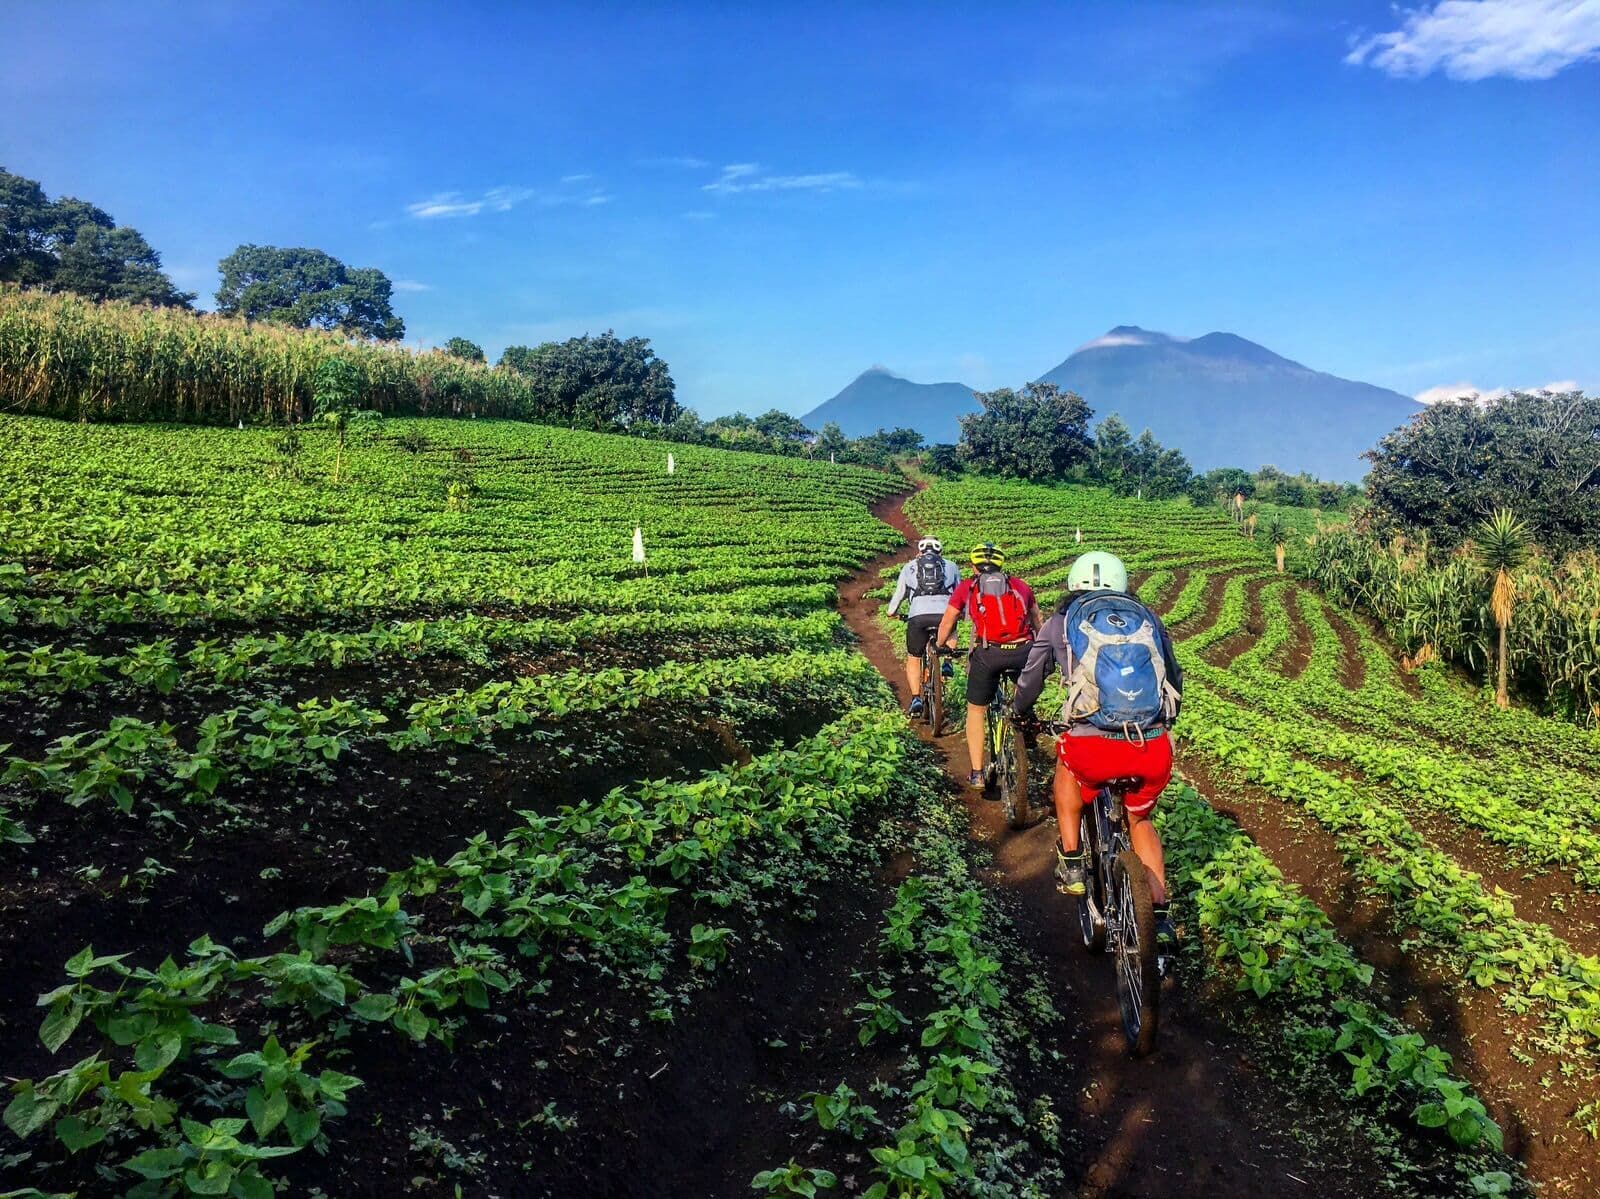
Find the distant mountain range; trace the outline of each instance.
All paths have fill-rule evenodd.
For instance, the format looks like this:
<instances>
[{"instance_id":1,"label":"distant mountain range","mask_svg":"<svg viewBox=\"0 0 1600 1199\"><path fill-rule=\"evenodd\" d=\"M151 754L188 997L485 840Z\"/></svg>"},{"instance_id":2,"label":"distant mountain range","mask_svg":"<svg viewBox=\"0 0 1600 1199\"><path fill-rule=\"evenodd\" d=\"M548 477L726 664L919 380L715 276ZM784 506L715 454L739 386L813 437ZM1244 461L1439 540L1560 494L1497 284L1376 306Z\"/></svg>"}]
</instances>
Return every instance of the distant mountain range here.
<instances>
[{"instance_id":1,"label":"distant mountain range","mask_svg":"<svg viewBox=\"0 0 1600 1199\"><path fill-rule=\"evenodd\" d=\"M861 374L836 395L803 416L802 421L813 431L833 420L847 437L861 437L882 428L911 427L931 443L958 441L960 435L958 417L978 409L971 386L955 382L925 384L912 382L876 365Z\"/></svg>"},{"instance_id":2,"label":"distant mountain range","mask_svg":"<svg viewBox=\"0 0 1600 1199\"><path fill-rule=\"evenodd\" d=\"M1040 378L1082 395L1094 409L1096 420L1117 412L1135 436L1147 426L1163 444L1180 448L1198 471L1229 464L1254 469L1265 464L1336 480L1356 480L1366 471L1359 455L1419 410L1417 402L1394 391L1316 371L1236 335L1219 331L1191 339L1120 325L1086 344ZM899 424L917 428L929 441L954 441L960 436L956 418L979 409L969 389L960 384L916 384L875 367L802 419L813 429L832 419L851 437Z\"/></svg>"}]
</instances>

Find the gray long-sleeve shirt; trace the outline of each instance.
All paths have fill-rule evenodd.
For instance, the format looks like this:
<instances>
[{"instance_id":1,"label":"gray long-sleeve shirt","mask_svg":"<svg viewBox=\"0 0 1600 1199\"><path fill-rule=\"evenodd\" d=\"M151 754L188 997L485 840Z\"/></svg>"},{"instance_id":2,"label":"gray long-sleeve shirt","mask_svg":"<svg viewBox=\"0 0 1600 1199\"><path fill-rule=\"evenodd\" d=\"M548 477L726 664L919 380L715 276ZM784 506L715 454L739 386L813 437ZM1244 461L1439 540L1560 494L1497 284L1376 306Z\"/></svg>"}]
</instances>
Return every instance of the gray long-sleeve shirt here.
<instances>
[{"instance_id":1,"label":"gray long-sleeve shirt","mask_svg":"<svg viewBox=\"0 0 1600 1199\"><path fill-rule=\"evenodd\" d=\"M960 582L960 568L955 562L947 558L942 559L944 567L944 580L947 590L943 593L928 595L920 595L916 593L917 575L917 559L913 559L902 567L893 596L888 607L889 616L895 615L901 603L909 596L908 616L942 615L948 605L949 595Z\"/></svg>"},{"instance_id":2,"label":"gray long-sleeve shirt","mask_svg":"<svg viewBox=\"0 0 1600 1199\"><path fill-rule=\"evenodd\" d=\"M1057 611L1048 619L1032 645L1018 680L1014 703L1017 713L1030 714L1039 697L1052 666L1067 677L1072 669L1071 653L1067 643L1064 611ZM1181 694L1182 684L1182 670L1176 658L1170 635L1158 617L1152 612L1165 663L1168 681ZM1096 732L1094 727L1085 723L1074 727Z\"/></svg>"}]
</instances>

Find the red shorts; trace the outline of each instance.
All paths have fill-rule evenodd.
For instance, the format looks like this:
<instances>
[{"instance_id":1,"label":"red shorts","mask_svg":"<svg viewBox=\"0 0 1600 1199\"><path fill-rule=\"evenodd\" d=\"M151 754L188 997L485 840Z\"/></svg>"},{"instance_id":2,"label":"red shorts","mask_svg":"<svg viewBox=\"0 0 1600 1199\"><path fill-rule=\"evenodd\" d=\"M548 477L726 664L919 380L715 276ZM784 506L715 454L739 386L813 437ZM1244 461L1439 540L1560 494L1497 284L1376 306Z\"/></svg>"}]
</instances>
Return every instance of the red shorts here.
<instances>
[{"instance_id":1,"label":"red shorts","mask_svg":"<svg viewBox=\"0 0 1600 1199\"><path fill-rule=\"evenodd\" d=\"M1061 735L1058 739L1058 757L1079 783L1086 801L1108 781L1118 778L1137 777L1145 780L1140 787L1126 796L1125 807L1131 816L1143 816L1153 808L1159 795L1171 780L1173 756L1169 735L1164 731L1150 737L1143 743L1107 737Z\"/></svg>"}]
</instances>

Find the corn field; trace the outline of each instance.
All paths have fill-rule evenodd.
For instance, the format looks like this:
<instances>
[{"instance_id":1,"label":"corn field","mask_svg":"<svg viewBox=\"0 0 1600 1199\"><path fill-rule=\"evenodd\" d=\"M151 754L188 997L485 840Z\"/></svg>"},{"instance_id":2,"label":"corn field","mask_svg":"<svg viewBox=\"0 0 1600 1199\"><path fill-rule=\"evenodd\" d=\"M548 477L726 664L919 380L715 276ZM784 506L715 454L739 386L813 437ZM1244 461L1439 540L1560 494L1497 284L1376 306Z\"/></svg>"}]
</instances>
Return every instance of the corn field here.
<instances>
[{"instance_id":1,"label":"corn field","mask_svg":"<svg viewBox=\"0 0 1600 1199\"><path fill-rule=\"evenodd\" d=\"M540 419L540 397L533 386L515 373L442 355L349 340L337 334L110 302L99 303L68 294L43 294L0 285L0 411L93 421L165 421L212 424L287 422L308 416L317 368L332 355L351 361L361 372L363 407L391 415L468 415Z\"/></svg>"},{"instance_id":2,"label":"corn field","mask_svg":"<svg viewBox=\"0 0 1600 1199\"><path fill-rule=\"evenodd\" d=\"M1343 526L1310 538L1304 569L1332 598L1381 618L1408 653L1455 663L1486 679L1493 670L1497 630L1491 609L1493 575L1472 558L1469 546L1440 559L1425 546L1397 538L1387 543ZM1600 555L1582 550L1556 562L1538 552L1512 573L1513 615L1509 627L1508 657L1511 674L1520 692L1586 723L1600 724Z\"/></svg>"}]
</instances>

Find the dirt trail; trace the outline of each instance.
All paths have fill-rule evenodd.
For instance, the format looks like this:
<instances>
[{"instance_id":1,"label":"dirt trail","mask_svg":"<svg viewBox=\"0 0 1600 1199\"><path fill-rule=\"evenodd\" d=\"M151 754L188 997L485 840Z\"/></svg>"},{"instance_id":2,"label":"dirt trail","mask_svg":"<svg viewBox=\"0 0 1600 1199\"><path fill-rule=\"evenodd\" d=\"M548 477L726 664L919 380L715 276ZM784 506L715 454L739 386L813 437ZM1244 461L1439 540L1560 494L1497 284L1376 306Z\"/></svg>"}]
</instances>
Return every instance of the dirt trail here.
<instances>
[{"instance_id":1,"label":"dirt trail","mask_svg":"<svg viewBox=\"0 0 1600 1199\"><path fill-rule=\"evenodd\" d=\"M1110 958L1090 958L1080 946L1075 915L1053 885L1053 818L1016 833L1007 828L998 805L965 790L973 839L987 847L993 862L987 879L1011 910L1022 943L1047 967L1051 993L1075 1040L1056 1047L1065 1057L1057 1110L1071 1134L1062 1138L1070 1196L1189 1197L1197 1193L1274 1196L1372 1192L1378 1179L1355 1143L1328 1161L1312 1159L1293 1133L1297 1127L1326 1124L1326 1115L1305 1110L1304 1101L1282 1089L1250 1063L1248 1043L1213 1012L1169 983L1163 995L1158 1049L1151 1057L1136 1061L1125 1052ZM880 602L865 595L880 585L880 570L906 555L903 550L871 561L840 588L840 612L859 638L863 652L906 702L902 645L891 643L875 621ZM959 783L967 771L965 743L958 734L933 741L951 777ZM876 504L872 513L914 541L918 533L904 515L902 495Z\"/></svg>"}]
</instances>

